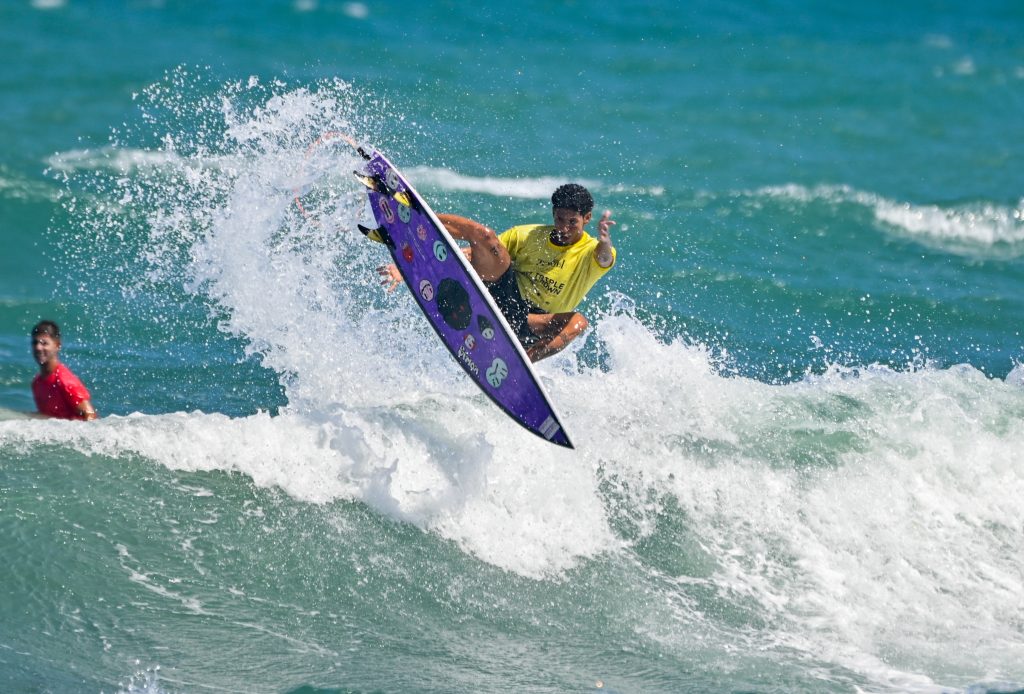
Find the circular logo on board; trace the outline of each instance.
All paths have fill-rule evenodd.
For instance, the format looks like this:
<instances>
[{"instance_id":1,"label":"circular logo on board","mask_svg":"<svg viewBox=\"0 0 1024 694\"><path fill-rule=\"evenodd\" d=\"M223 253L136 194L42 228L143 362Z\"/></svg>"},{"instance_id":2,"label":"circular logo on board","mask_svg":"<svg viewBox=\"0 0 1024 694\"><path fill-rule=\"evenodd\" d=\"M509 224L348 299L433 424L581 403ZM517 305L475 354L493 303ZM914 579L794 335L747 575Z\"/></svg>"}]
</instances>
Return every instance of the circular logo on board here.
<instances>
[{"instance_id":1,"label":"circular logo on board","mask_svg":"<svg viewBox=\"0 0 1024 694\"><path fill-rule=\"evenodd\" d=\"M464 340L464 344L467 349L471 350L475 349L476 343L475 337L470 333L465 336Z\"/></svg>"},{"instance_id":2,"label":"circular logo on board","mask_svg":"<svg viewBox=\"0 0 1024 694\"><path fill-rule=\"evenodd\" d=\"M422 241L426 241L427 235L427 230L422 224L417 226L417 230L416 230L418 238Z\"/></svg>"},{"instance_id":3,"label":"circular logo on board","mask_svg":"<svg viewBox=\"0 0 1024 694\"><path fill-rule=\"evenodd\" d=\"M393 169L388 169L385 174L385 181L388 187L392 189L397 189L399 185L399 181L397 173Z\"/></svg>"},{"instance_id":4,"label":"circular logo on board","mask_svg":"<svg viewBox=\"0 0 1024 694\"><path fill-rule=\"evenodd\" d=\"M486 372L486 377L489 384L495 388L499 387L508 375L508 368L506 363L500 358L495 358Z\"/></svg>"},{"instance_id":5,"label":"circular logo on board","mask_svg":"<svg viewBox=\"0 0 1024 694\"><path fill-rule=\"evenodd\" d=\"M397 206L398 215L402 222L408 224L411 218L411 212L410 208L400 203Z\"/></svg>"},{"instance_id":6,"label":"circular logo on board","mask_svg":"<svg viewBox=\"0 0 1024 694\"><path fill-rule=\"evenodd\" d=\"M419 288L420 294L425 301L432 301L434 297L434 286L427 280L425 279L420 282Z\"/></svg>"},{"instance_id":7,"label":"circular logo on board","mask_svg":"<svg viewBox=\"0 0 1024 694\"><path fill-rule=\"evenodd\" d=\"M486 339L489 340L493 339L495 335L495 331L493 326L489 320L481 314L478 318L478 326L480 334Z\"/></svg>"},{"instance_id":8,"label":"circular logo on board","mask_svg":"<svg viewBox=\"0 0 1024 694\"><path fill-rule=\"evenodd\" d=\"M387 198L381 197L379 200L379 207L387 222L393 223L395 218L389 202Z\"/></svg>"},{"instance_id":9,"label":"circular logo on board","mask_svg":"<svg viewBox=\"0 0 1024 694\"><path fill-rule=\"evenodd\" d=\"M472 317L472 312L469 295L466 289L456 281L450 278L444 278L437 287L437 305L438 311L446 324L456 330L465 330L470 324Z\"/></svg>"},{"instance_id":10,"label":"circular logo on board","mask_svg":"<svg viewBox=\"0 0 1024 694\"><path fill-rule=\"evenodd\" d=\"M446 246L442 241L439 240L434 243L433 249L435 257L438 261L444 262L448 255L448 250Z\"/></svg>"}]
</instances>

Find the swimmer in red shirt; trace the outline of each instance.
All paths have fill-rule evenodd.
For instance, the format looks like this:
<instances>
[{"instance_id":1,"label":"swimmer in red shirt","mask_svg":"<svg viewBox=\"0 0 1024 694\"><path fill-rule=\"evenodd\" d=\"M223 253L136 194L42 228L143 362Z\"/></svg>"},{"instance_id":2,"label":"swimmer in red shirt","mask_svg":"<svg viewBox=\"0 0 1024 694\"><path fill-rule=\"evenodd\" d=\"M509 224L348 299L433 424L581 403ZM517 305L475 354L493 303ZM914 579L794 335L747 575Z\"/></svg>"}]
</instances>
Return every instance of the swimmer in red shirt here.
<instances>
[{"instance_id":1,"label":"swimmer in red shirt","mask_svg":"<svg viewBox=\"0 0 1024 694\"><path fill-rule=\"evenodd\" d=\"M58 358L61 345L60 329L53 321L43 320L32 329L32 354L41 371L32 381L32 389L37 408L40 414L58 418L68 419L89 420L99 417L91 402L90 394L82 383Z\"/></svg>"}]
</instances>

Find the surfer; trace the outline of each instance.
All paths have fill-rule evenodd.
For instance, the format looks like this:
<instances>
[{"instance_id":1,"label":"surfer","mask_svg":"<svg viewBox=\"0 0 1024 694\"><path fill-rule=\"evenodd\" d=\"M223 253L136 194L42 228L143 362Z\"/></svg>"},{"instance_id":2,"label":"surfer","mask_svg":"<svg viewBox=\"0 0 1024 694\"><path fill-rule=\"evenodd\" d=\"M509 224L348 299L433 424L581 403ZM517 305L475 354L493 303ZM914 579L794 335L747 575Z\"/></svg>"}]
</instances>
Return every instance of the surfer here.
<instances>
[{"instance_id":1,"label":"surfer","mask_svg":"<svg viewBox=\"0 0 1024 694\"><path fill-rule=\"evenodd\" d=\"M616 250L612 245L609 230L614 223L610 211L605 211L598 222L598 239L587 233L584 228L591 221L594 202L590 192L582 185L571 183L557 188L551 198L553 225L529 224L513 227L499 234L479 222L453 214L439 214L438 218L454 238L468 242L469 246L463 250L477 274L484 283L533 362L551 356L562 350L588 327L589 321L575 309L592 287L615 264ZM396 265L388 265L378 269L391 291L402 281Z\"/></svg>"},{"instance_id":2,"label":"surfer","mask_svg":"<svg viewBox=\"0 0 1024 694\"><path fill-rule=\"evenodd\" d=\"M40 371L33 380L32 389L38 412L44 415L66 419L91 420L99 417L92 404L89 392L79 379L59 359L59 352L61 348L61 338L59 326L52 321L44 320L35 325L31 332L33 357L38 364Z\"/></svg>"}]
</instances>

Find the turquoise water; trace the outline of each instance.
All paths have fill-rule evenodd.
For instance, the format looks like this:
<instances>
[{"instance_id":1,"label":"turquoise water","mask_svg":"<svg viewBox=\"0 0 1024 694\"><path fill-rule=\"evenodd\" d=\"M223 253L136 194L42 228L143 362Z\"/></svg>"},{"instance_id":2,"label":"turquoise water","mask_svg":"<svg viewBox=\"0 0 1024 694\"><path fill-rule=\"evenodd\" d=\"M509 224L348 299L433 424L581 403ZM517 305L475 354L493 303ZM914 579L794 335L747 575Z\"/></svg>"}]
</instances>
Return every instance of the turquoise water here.
<instances>
[{"instance_id":1,"label":"turquoise water","mask_svg":"<svg viewBox=\"0 0 1024 694\"><path fill-rule=\"evenodd\" d=\"M7 49L0 117L0 387L0 690L15 692L681 692L1008 692L1024 688L1024 460L1024 175L1024 11L1014 3L668 3L417 3L406 6L320 0L215 3L34 1L0 5L0 40ZM583 304L592 331L538 371L578 448L559 451L508 421L453 365L404 292L383 293L374 272L382 251L352 231L366 212L346 154L323 148L321 136L341 130L381 147L437 210L464 213L497 228L546 219L549 191L563 180L582 180L615 216L619 263ZM31 419L29 328L43 316L63 324L65 361L85 380L104 419L89 425Z\"/></svg>"}]
</instances>

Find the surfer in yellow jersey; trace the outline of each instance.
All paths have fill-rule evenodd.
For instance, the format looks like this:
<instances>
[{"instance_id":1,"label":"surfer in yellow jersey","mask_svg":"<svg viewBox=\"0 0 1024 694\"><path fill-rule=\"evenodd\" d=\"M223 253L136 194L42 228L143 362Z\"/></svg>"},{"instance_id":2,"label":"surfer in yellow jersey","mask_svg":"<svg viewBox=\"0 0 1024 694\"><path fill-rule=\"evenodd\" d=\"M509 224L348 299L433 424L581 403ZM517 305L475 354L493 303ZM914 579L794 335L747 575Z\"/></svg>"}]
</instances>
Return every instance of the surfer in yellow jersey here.
<instances>
[{"instance_id":1,"label":"surfer in yellow jersey","mask_svg":"<svg viewBox=\"0 0 1024 694\"><path fill-rule=\"evenodd\" d=\"M598 222L598 239L584 231L591 219L594 201L586 187L572 183L560 186L552 196L553 225L531 224L513 227L500 234L474 220L451 214L440 214L438 218L454 238L468 242L469 246L464 252L522 344L530 360L535 362L559 352L588 327L589 321L575 309L592 287L616 262L616 250L612 245L609 230L614 223L610 211L605 211ZM391 291L401 282L401 276L394 264L378 269Z\"/></svg>"}]
</instances>

